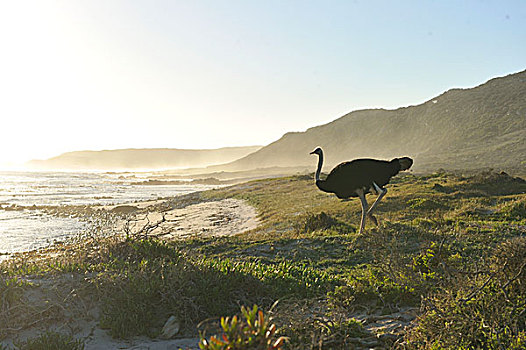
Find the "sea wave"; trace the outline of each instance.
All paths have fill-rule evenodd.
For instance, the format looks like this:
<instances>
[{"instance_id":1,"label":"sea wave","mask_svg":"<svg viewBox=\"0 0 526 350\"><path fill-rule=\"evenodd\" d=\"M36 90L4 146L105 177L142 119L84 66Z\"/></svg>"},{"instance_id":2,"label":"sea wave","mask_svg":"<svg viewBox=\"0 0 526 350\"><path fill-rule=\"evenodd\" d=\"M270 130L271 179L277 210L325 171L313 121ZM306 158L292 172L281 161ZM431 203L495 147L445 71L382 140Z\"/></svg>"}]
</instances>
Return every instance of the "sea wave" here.
<instances>
[{"instance_id":1,"label":"sea wave","mask_svg":"<svg viewBox=\"0 0 526 350\"><path fill-rule=\"evenodd\" d=\"M102 205L128 203L175 196L210 188L214 186L196 184L149 186L144 184L150 174L138 173L79 173L57 172L0 172L0 253L11 253L36 249L77 235L88 227L86 222L74 217L58 217L44 212L38 207L51 206Z\"/></svg>"}]
</instances>

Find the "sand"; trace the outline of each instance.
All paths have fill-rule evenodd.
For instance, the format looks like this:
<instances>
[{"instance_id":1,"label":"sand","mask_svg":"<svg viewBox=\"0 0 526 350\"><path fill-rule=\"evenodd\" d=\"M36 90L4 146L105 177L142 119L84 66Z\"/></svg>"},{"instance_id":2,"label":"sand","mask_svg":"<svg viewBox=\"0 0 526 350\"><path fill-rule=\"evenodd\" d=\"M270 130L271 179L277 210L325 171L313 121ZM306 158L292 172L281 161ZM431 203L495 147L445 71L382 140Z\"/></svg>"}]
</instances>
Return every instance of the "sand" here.
<instances>
[{"instance_id":1,"label":"sand","mask_svg":"<svg viewBox=\"0 0 526 350\"><path fill-rule=\"evenodd\" d=\"M158 207L159 202L150 202L148 207L137 207L143 211L132 218L121 220L118 225L118 232L127 230L133 234L145 234L168 240L198 237L216 237L237 235L256 228L259 223L256 210L244 201L237 199L225 199L218 201L204 202L190 205L184 208L177 208L162 212L148 209ZM115 207L110 207L109 210L115 210Z\"/></svg>"}]
</instances>

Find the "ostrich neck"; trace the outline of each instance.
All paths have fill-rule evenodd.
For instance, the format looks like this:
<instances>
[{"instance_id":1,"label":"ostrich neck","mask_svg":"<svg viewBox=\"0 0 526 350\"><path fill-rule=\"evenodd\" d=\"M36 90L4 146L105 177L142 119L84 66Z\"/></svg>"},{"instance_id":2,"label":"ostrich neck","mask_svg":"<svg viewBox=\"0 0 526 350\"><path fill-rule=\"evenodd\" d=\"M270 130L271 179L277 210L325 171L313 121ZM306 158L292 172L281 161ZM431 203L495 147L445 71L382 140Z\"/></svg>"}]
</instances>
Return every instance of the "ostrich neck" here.
<instances>
[{"instance_id":1,"label":"ostrich neck","mask_svg":"<svg viewBox=\"0 0 526 350\"><path fill-rule=\"evenodd\" d=\"M318 164L317 169L315 175L315 179L317 183L320 179L320 176L323 163L323 153L320 153L319 156Z\"/></svg>"}]
</instances>

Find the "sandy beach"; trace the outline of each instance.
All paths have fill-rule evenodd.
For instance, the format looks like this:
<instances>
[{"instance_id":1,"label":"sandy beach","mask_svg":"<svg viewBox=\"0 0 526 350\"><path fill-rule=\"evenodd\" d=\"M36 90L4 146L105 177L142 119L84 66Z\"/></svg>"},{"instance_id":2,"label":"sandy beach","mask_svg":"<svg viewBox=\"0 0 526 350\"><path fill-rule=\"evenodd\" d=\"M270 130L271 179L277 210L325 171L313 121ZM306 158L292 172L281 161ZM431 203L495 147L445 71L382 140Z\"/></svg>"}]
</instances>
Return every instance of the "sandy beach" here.
<instances>
[{"instance_id":1,"label":"sandy beach","mask_svg":"<svg viewBox=\"0 0 526 350\"><path fill-rule=\"evenodd\" d=\"M256 228L259 223L256 210L245 201L237 199L230 198L216 201L203 202L189 205L183 208L165 209L163 201L151 201L126 205L104 206L100 209L116 212L127 212L131 217L118 221L117 232L136 234L145 234L168 240L175 239L182 239L194 237L215 237L236 235Z\"/></svg>"}]
</instances>

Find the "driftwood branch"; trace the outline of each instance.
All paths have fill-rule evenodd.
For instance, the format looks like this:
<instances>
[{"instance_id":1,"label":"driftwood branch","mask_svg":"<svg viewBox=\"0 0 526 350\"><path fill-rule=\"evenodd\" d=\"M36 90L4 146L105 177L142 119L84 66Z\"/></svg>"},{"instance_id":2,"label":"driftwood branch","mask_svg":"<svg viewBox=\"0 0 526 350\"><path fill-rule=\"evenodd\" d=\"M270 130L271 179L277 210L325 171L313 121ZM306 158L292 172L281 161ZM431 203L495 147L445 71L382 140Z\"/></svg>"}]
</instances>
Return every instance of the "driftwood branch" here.
<instances>
[{"instance_id":1,"label":"driftwood branch","mask_svg":"<svg viewBox=\"0 0 526 350\"><path fill-rule=\"evenodd\" d=\"M140 218L128 219L124 224L124 232L126 237L133 236L138 237L142 237L146 238L155 230L160 227L163 223L167 221L166 218L166 213L162 213L161 219L155 222L151 222L147 213L144 218ZM139 222L144 220L146 221L143 226L136 231L132 230ZM133 227L131 226L133 222Z\"/></svg>"}]
</instances>

